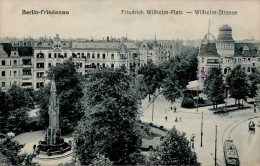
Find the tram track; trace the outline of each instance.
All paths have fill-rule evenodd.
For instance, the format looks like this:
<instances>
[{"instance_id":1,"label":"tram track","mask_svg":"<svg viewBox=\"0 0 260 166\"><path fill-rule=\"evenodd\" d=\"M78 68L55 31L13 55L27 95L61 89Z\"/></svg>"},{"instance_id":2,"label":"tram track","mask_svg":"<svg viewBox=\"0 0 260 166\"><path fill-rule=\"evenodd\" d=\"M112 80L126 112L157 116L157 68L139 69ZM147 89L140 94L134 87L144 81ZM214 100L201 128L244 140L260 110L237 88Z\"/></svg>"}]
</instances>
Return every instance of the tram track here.
<instances>
[{"instance_id":1,"label":"tram track","mask_svg":"<svg viewBox=\"0 0 260 166\"><path fill-rule=\"evenodd\" d=\"M222 148L224 144L224 139L225 135L229 128L231 128L231 129L228 134L228 139L230 139L230 136L234 129L239 125L240 125L240 124L252 119L259 118L260 116L256 116L252 117L249 117L237 120L226 127L222 135Z\"/></svg>"}]
</instances>

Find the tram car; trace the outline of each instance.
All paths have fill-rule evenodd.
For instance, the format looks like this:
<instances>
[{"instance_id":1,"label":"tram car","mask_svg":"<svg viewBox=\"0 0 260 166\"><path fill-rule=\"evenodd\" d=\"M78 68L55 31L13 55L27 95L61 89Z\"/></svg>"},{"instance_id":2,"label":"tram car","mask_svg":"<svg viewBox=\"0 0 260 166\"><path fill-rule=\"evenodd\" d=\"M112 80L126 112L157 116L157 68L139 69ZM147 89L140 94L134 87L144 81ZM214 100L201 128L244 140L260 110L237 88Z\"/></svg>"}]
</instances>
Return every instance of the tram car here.
<instances>
[{"instance_id":1,"label":"tram car","mask_svg":"<svg viewBox=\"0 0 260 166\"><path fill-rule=\"evenodd\" d=\"M239 166L240 164L239 158L236 147L235 146L233 142L233 140L225 140L223 149L224 151L225 161L227 166Z\"/></svg>"}]
</instances>

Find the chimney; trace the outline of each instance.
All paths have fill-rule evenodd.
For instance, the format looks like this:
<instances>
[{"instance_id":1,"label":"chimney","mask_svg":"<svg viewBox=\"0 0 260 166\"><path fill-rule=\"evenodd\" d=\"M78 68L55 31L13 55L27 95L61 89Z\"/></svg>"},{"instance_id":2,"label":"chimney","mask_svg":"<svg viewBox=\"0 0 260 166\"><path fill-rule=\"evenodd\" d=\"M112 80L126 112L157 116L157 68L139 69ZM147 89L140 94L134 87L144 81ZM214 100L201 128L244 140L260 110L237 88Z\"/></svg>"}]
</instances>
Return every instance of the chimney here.
<instances>
[{"instance_id":1,"label":"chimney","mask_svg":"<svg viewBox=\"0 0 260 166\"><path fill-rule=\"evenodd\" d=\"M109 37L107 37L107 41L109 41Z\"/></svg>"}]
</instances>

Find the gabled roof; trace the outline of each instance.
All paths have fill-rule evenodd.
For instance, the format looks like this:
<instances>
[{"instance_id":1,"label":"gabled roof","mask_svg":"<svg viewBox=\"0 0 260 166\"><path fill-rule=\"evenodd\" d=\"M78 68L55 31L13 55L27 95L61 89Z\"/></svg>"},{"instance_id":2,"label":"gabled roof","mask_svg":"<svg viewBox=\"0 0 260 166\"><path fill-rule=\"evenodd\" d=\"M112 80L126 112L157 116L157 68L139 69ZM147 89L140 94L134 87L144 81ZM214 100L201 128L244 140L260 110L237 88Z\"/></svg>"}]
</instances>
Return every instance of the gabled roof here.
<instances>
[{"instance_id":1,"label":"gabled roof","mask_svg":"<svg viewBox=\"0 0 260 166\"><path fill-rule=\"evenodd\" d=\"M217 51L216 47L216 43L205 43L207 44L202 44L200 48L200 51L199 56L205 56L216 57L220 57L220 56Z\"/></svg>"}]
</instances>

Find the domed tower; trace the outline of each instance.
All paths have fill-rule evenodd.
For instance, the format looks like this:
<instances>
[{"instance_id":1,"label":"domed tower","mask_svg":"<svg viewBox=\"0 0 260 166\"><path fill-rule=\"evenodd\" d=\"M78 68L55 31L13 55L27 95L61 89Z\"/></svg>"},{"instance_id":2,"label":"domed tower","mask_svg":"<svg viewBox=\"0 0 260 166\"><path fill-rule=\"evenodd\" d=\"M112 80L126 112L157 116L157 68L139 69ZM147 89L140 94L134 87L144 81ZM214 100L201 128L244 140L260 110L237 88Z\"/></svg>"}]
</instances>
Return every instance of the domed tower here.
<instances>
[{"instance_id":1,"label":"domed tower","mask_svg":"<svg viewBox=\"0 0 260 166\"><path fill-rule=\"evenodd\" d=\"M225 24L226 25L222 25L219 29L219 33L216 44L217 50L220 56L220 62L224 75L226 75L230 72L233 67L234 51L234 41L232 35L232 29L229 25Z\"/></svg>"}]
</instances>

